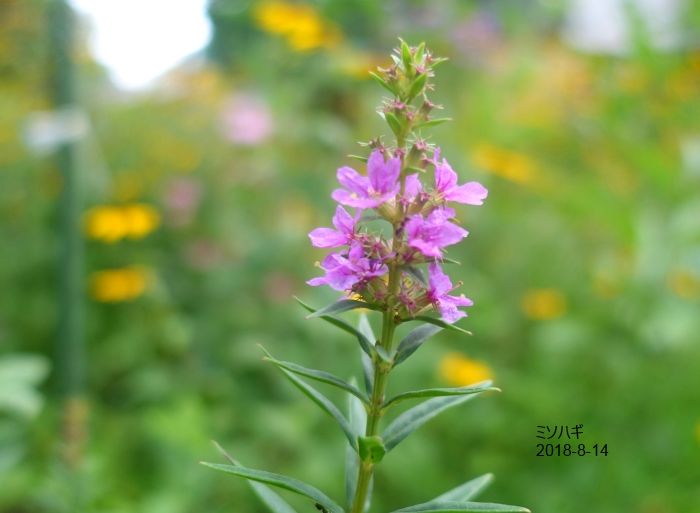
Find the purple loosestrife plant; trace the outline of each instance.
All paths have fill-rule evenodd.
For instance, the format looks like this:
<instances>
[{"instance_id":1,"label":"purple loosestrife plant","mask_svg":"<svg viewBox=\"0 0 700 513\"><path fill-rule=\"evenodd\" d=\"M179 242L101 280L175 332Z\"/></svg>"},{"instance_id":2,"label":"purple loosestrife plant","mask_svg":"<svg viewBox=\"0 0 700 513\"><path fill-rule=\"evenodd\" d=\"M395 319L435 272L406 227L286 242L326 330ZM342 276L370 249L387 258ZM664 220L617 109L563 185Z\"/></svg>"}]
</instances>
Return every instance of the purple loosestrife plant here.
<instances>
[{"instance_id":1,"label":"purple loosestrife plant","mask_svg":"<svg viewBox=\"0 0 700 513\"><path fill-rule=\"evenodd\" d=\"M423 130L448 119L430 117L436 106L428 99L434 67L445 60L433 57L423 44L410 48L403 40L392 56L393 65L371 76L393 95L385 100L379 112L396 138L394 144L387 145L378 138L364 145L370 150L367 158L357 157L366 166L366 174L347 166L339 168L336 175L341 187L332 192L332 198L339 203L332 221L334 228L319 227L308 234L313 246L332 250L319 265L322 275L308 280L310 286L328 286L343 293L342 299L318 310L300 302L310 313L309 318L321 318L357 338L361 351L365 390L327 372L276 359L266 352L267 357L290 381L337 422L347 439L345 508L314 487L290 477L244 467L221 450L231 464L205 464L211 467L248 479L257 494L273 513L292 513L296 511L269 486L286 489L311 499L318 510L328 513L364 513L369 510L374 470L384 456L421 425L441 412L493 389L490 381L460 388L433 388L410 391L386 399L385 390L391 371L416 351L430 337L444 329L470 334L452 323L467 315L463 308L473 305L472 300L459 293L443 269L448 247L460 242L469 232L460 226L451 203L481 206L489 193L477 182L458 183L458 176L437 147L423 140ZM424 503L399 509L392 513L471 512L528 512L527 508L471 500L493 479L486 473ZM347 415L302 377L340 388L349 394L350 402ZM376 338L364 313L357 328L338 316L353 309L372 310L382 317L381 335ZM383 415L405 400L425 399L380 429ZM393 339L397 325L419 322L397 345ZM372 230L370 220L381 219L391 227L390 238Z\"/></svg>"}]
</instances>

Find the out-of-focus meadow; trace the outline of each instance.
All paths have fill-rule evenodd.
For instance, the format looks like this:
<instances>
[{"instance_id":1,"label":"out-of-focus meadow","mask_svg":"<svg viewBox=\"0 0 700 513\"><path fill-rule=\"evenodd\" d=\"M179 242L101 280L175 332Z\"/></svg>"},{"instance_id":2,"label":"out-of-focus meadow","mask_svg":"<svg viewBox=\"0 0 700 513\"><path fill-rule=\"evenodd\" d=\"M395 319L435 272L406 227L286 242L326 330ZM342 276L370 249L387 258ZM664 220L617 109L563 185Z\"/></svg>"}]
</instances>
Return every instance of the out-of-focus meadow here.
<instances>
[{"instance_id":1,"label":"out-of-focus meadow","mask_svg":"<svg viewBox=\"0 0 700 513\"><path fill-rule=\"evenodd\" d=\"M392 387L455 386L493 377L504 393L484 396L429 423L386 459L377 476L374 512L423 501L476 475L494 471L497 480L482 498L525 505L541 513L675 513L700 511L700 54L695 48L700 27L699 3L665 2L664 11L677 14L673 44L661 44L650 35L653 19L629 9L629 47L582 52L570 10L558 2L441 1L210 2L213 37L209 47L160 79L155 89L135 94L117 90L90 54L81 28L74 58L79 105L89 121L77 143L80 221L84 242L84 304L85 374L82 399L63 402L58 383L81 370L67 359L58 336L62 180L53 154L38 140L36 112L52 110L48 0L5 0L0 5L0 433L0 509L1 513L263 511L244 482L202 468L197 461L217 458L209 440L216 439L246 464L299 477L338 497L343 493L343 439L335 427L262 360L257 343L279 356L344 376L358 373L356 343L317 321L306 320L294 296L318 306L335 299L334 293L305 286L323 253L310 247L306 232L330 221L336 167L353 163L346 155L363 151L354 143L387 132L375 111L383 92L366 71L385 63L398 35L411 42L426 41L435 54L451 59L438 70L436 95L453 121L431 131L462 180L480 180L491 191L484 208L460 210L471 236L449 256L461 262L451 273L476 304L461 325L475 333L470 339L443 332L400 370ZM583 443L608 443L609 456L535 457L538 425L584 425ZM597 27L580 14L578 31L595 40Z\"/></svg>"}]
</instances>

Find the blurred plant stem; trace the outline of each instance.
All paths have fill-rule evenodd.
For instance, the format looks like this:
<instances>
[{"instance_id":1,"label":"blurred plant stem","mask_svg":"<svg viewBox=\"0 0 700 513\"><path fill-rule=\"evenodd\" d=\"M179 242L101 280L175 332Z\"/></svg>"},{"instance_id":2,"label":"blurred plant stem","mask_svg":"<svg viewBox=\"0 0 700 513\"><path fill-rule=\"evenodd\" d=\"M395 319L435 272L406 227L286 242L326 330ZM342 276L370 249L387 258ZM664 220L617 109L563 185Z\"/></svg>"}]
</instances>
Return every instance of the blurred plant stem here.
<instances>
[{"instance_id":1,"label":"blurred plant stem","mask_svg":"<svg viewBox=\"0 0 700 513\"><path fill-rule=\"evenodd\" d=\"M84 440L84 428L87 409L84 397L83 271L83 244L80 229L81 199L76 145L74 140L64 140L56 149L56 164L62 180L62 185L59 209L59 223L60 243L58 265L58 305L59 315L55 357L55 376L63 411L63 458L68 467L75 470L79 466ZM56 112L74 107L76 98L73 56L74 39L73 12L64 0L52 0L48 6L48 21L50 36L49 84L52 103Z\"/></svg>"}]
</instances>

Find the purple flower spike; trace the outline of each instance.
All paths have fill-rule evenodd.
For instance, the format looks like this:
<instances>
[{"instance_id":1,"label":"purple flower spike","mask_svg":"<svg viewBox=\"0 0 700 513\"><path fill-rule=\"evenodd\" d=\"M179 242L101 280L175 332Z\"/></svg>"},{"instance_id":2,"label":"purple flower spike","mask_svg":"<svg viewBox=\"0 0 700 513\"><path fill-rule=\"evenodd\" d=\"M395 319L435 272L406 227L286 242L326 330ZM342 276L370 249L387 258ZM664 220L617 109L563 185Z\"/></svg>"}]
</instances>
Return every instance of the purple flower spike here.
<instances>
[{"instance_id":1,"label":"purple flower spike","mask_svg":"<svg viewBox=\"0 0 700 513\"><path fill-rule=\"evenodd\" d=\"M437 309L440 313L442 318L445 322L452 323L461 318L466 316L467 314L459 309L459 307L467 307L473 305L473 301L462 294L459 296L448 295L454 289L450 278L445 274L437 263L432 263L429 267L429 287L427 292L427 296L429 300Z\"/></svg>"},{"instance_id":2,"label":"purple flower spike","mask_svg":"<svg viewBox=\"0 0 700 513\"><path fill-rule=\"evenodd\" d=\"M321 248L329 248L342 246L350 243L355 237L355 228L361 212L359 210L353 218L342 206L338 206L332 221L336 229L322 227L312 230L308 235L311 240L313 246Z\"/></svg>"},{"instance_id":3,"label":"purple flower spike","mask_svg":"<svg viewBox=\"0 0 700 513\"><path fill-rule=\"evenodd\" d=\"M483 200L488 196L488 191L484 186L477 182L472 181L461 185L457 185L458 177L445 158L441 163L437 161L439 154L439 150L436 150L436 154L434 162L435 168L435 188L439 196L445 200L449 201L453 201L464 204L477 205L483 205Z\"/></svg>"},{"instance_id":4,"label":"purple flower spike","mask_svg":"<svg viewBox=\"0 0 700 513\"><path fill-rule=\"evenodd\" d=\"M436 258L442 258L442 248L457 243L468 235L468 231L450 222L450 218L454 217L454 210L446 207L436 209L425 218L418 214L410 216L405 226L408 245L420 251L423 255Z\"/></svg>"},{"instance_id":5,"label":"purple flower spike","mask_svg":"<svg viewBox=\"0 0 700 513\"><path fill-rule=\"evenodd\" d=\"M345 189L336 189L332 194L332 198L343 205L361 208L374 208L379 206L395 197L401 187L398 182L401 166L400 158L390 158L386 163L382 154L379 150L374 150L369 157L367 164L367 177L361 175L352 168L345 166L338 169L336 178Z\"/></svg>"},{"instance_id":6,"label":"purple flower spike","mask_svg":"<svg viewBox=\"0 0 700 513\"><path fill-rule=\"evenodd\" d=\"M347 255L333 253L327 256L321 264L321 268L326 271L325 276L311 279L306 283L312 286L328 285L336 290L343 291L349 290L358 283L363 283L375 277L382 276L388 272L388 266L378 259L371 259L364 256L364 249L361 243L353 242Z\"/></svg>"}]
</instances>

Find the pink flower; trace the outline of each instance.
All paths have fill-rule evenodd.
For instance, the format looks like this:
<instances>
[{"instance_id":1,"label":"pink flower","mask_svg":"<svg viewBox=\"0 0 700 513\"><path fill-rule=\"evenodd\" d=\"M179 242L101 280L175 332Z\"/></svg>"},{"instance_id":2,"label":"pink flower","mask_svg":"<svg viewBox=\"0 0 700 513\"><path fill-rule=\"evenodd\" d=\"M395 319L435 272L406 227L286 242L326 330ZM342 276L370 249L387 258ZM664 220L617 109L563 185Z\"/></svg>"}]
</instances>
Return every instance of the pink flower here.
<instances>
[{"instance_id":1,"label":"pink flower","mask_svg":"<svg viewBox=\"0 0 700 513\"><path fill-rule=\"evenodd\" d=\"M458 203L474 205L483 205L483 200L488 196L488 191L484 186L477 182L469 182L462 185L457 185L458 177L445 158L442 162L438 162L439 156L439 149L436 149L433 161L435 168L435 190L440 198L449 201L454 201Z\"/></svg>"},{"instance_id":2,"label":"pink flower","mask_svg":"<svg viewBox=\"0 0 700 513\"><path fill-rule=\"evenodd\" d=\"M459 242L468 235L468 231L448 221L456 214L452 208L444 207L435 209L426 219L418 214L409 217L405 225L408 245L416 249L427 257L442 258L442 248Z\"/></svg>"},{"instance_id":3,"label":"pink flower","mask_svg":"<svg viewBox=\"0 0 700 513\"><path fill-rule=\"evenodd\" d=\"M473 305L473 301L462 294L459 296L448 295L454 288L450 279L442 270L436 262L429 265L429 287L426 293L429 300L440 313L442 318L445 322L452 323L461 318L466 316L467 314L459 309L459 307L467 307Z\"/></svg>"},{"instance_id":4,"label":"pink flower","mask_svg":"<svg viewBox=\"0 0 700 513\"><path fill-rule=\"evenodd\" d=\"M308 234L313 246L323 248L337 247L349 244L354 240L356 224L362 211L358 210L354 218L341 206L338 206L332 221L336 229L322 227L314 229Z\"/></svg>"},{"instance_id":5,"label":"pink flower","mask_svg":"<svg viewBox=\"0 0 700 513\"><path fill-rule=\"evenodd\" d=\"M356 170L346 166L337 169L337 179L344 188L336 189L332 194L332 198L343 205L361 208L375 208L394 198L399 191L400 187L398 180L401 168L401 162L399 158L390 158L386 163L380 150L374 150L368 158L367 167L367 176L360 175Z\"/></svg>"},{"instance_id":6,"label":"pink flower","mask_svg":"<svg viewBox=\"0 0 700 513\"><path fill-rule=\"evenodd\" d=\"M267 105L260 97L250 94L238 94L230 98L224 108L221 119L221 127L224 137L234 143L242 145L253 145L260 144L272 134L273 128L272 116Z\"/></svg>"},{"instance_id":7,"label":"pink flower","mask_svg":"<svg viewBox=\"0 0 700 513\"><path fill-rule=\"evenodd\" d=\"M364 249L361 243L354 242L351 246L347 256L341 253L330 253L321 264L321 268L326 272L325 276L314 278L306 282L312 286L327 285L336 290L343 291L350 290L357 284L363 284L375 277L382 276L388 272L388 266L379 259L370 259L364 255Z\"/></svg>"}]
</instances>

